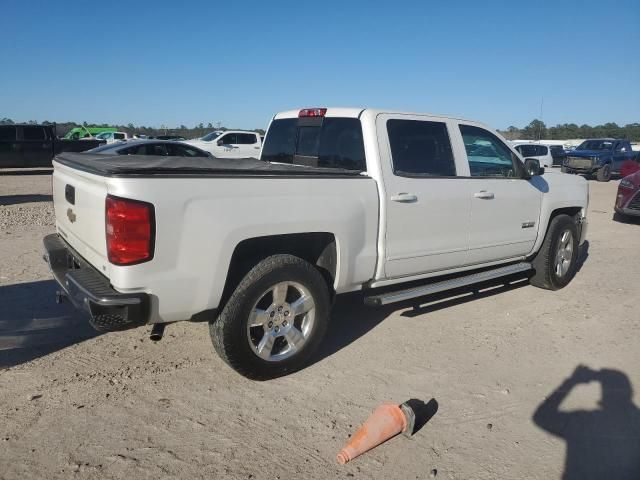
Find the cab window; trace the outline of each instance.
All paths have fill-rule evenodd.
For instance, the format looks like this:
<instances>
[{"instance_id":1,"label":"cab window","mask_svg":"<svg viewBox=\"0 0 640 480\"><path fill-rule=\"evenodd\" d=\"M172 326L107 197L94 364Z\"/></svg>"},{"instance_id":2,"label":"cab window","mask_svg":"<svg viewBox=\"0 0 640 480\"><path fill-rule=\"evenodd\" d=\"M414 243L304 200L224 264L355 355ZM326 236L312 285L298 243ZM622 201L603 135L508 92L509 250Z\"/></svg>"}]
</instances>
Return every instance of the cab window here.
<instances>
[{"instance_id":1,"label":"cab window","mask_svg":"<svg viewBox=\"0 0 640 480\"><path fill-rule=\"evenodd\" d=\"M237 137L238 136L234 133L230 133L224 135L218 139L218 142L222 141L222 145L227 145L238 144Z\"/></svg>"},{"instance_id":2,"label":"cab window","mask_svg":"<svg viewBox=\"0 0 640 480\"><path fill-rule=\"evenodd\" d=\"M387 123L387 129L391 150L394 174L399 176L450 177L456 176L455 164L446 124L442 122L416 120L390 119Z\"/></svg>"},{"instance_id":3,"label":"cab window","mask_svg":"<svg viewBox=\"0 0 640 480\"><path fill-rule=\"evenodd\" d=\"M240 133L241 134L237 134L237 140L238 144L253 144L257 143L257 140L256 135L252 134L248 134Z\"/></svg>"},{"instance_id":4,"label":"cab window","mask_svg":"<svg viewBox=\"0 0 640 480\"><path fill-rule=\"evenodd\" d=\"M509 148L496 136L485 129L474 126L461 124L459 127L462 135L469 164L471 177L495 177L499 178L503 177L508 178L518 177L519 167L519 162L517 158Z\"/></svg>"}]
</instances>

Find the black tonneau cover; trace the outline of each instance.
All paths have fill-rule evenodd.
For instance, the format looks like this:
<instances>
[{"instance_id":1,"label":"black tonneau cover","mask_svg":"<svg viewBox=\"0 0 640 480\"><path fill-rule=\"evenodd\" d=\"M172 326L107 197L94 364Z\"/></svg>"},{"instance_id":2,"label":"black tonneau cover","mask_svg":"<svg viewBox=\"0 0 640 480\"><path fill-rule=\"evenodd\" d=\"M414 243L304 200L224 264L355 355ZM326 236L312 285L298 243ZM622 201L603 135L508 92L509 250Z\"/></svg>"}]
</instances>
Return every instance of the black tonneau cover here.
<instances>
[{"instance_id":1,"label":"black tonneau cover","mask_svg":"<svg viewBox=\"0 0 640 480\"><path fill-rule=\"evenodd\" d=\"M359 177L361 172L352 170L329 168L322 168L288 164L271 163L252 158L233 159L210 157L180 157L136 155L113 155L93 153L78 153L64 152L55 157L54 161L67 166L99 175L112 177L129 176L189 176L193 175L204 176L219 176L223 175L246 176L339 176Z\"/></svg>"}]
</instances>

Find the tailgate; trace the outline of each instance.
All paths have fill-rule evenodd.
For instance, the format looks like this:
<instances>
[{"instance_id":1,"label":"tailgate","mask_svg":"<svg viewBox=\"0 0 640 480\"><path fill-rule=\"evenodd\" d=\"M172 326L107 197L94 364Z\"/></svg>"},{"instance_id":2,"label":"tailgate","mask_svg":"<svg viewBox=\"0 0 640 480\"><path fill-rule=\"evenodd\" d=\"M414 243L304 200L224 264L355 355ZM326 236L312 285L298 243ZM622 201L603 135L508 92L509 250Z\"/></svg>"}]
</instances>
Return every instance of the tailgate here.
<instances>
[{"instance_id":1,"label":"tailgate","mask_svg":"<svg viewBox=\"0 0 640 480\"><path fill-rule=\"evenodd\" d=\"M108 275L108 263L106 249L105 220L105 200L107 193L107 178L77 170L54 162L54 169L52 183L54 208L58 233L88 262L104 274Z\"/></svg>"}]
</instances>

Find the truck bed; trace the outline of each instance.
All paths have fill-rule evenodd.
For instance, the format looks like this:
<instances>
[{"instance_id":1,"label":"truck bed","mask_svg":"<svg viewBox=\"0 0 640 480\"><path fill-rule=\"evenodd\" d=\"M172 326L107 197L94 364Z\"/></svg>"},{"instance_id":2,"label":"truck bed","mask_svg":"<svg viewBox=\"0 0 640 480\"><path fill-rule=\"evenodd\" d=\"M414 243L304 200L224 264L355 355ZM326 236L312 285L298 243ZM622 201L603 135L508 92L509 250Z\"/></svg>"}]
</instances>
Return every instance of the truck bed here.
<instances>
[{"instance_id":1,"label":"truck bed","mask_svg":"<svg viewBox=\"0 0 640 480\"><path fill-rule=\"evenodd\" d=\"M308 166L267 162L253 158L229 159L224 158L180 157L133 155L107 155L101 154L64 152L54 158L55 162L86 172L106 177L153 176L265 176L310 176L335 177L346 176L352 178L362 176L363 172L351 170L331 168L320 168Z\"/></svg>"}]
</instances>

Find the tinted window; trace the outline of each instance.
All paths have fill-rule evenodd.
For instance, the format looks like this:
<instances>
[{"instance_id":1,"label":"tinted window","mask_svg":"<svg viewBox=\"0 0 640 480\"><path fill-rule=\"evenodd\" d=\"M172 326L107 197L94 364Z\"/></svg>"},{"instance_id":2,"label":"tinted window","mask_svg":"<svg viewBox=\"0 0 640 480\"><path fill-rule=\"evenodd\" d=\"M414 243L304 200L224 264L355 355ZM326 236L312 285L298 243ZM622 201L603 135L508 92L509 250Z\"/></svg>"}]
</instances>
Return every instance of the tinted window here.
<instances>
[{"instance_id":1,"label":"tinted window","mask_svg":"<svg viewBox=\"0 0 640 480\"><path fill-rule=\"evenodd\" d=\"M44 128L40 127L30 126L23 126L23 136L24 140L36 141L41 140L45 140L46 138Z\"/></svg>"},{"instance_id":2,"label":"tinted window","mask_svg":"<svg viewBox=\"0 0 640 480\"><path fill-rule=\"evenodd\" d=\"M266 136L261 157L264 161L286 163L293 163L293 157L295 154L295 149L297 134L298 119L293 118L291 119L274 120L269 129Z\"/></svg>"},{"instance_id":3,"label":"tinted window","mask_svg":"<svg viewBox=\"0 0 640 480\"><path fill-rule=\"evenodd\" d=\"M118 155L145 155L146 153L146 146L142 145L138 145L140 146L135 146L123 149L117 150ZM98 151L99 147L98 148L93 150L94 151ZM106 150L110 147L108 147L104 150Z\"/></svg>"},{"instance_id":4,"label":"tinted window","mask_svg":"<svg viewBox=\"0 0 640 480\"><path fill-rule=\"evenodd\" d=\"M229 133L231 134L226 134L219 139L218 141L222 141L224 145L235 144L237 144L237 135L233 133Z\"/></svg>"},{"instance_id":5,"label":"tinted window","mask_svg":"<svg viewBox=\"0 0 640 480\"><path fill-rule=\"evenodd\" d=\"M11 142L16 140L16 127L14 126L0 126L0 141L11 141Z\"/></svg>"},{"instance_id":6,"label":"tinted window","mask_svg":"<svg viewBox=\"0 0 640 480\"><path fill-rule=\"evenodd\" d=\"M563 156L565 153L563 148L558 146L557 147L551 146L550 149L552 156Z\"/></svg>"},{"instance_id":7,"label":"tinted window","mask_svg":"<svg viewBox=\"0 0 640 480\"><path fill-rule=\"evenodd\" d=\"M114 139L122 140L125 139L125 134L123 133L114 133L113 136Z\"/></svg>"},{"instance_id":8,"label":"tinted window","mask_svg":"<svg viewBox=\"0 0 640 480\"><path fill-rule=\"evenodd\" d=\"M361 124L357 118L346 118L330 117L324 119L317 125L299 125L298 118L277 120L273 121L267 134L261 158L267 161L285 163L295 163L327 168L338 168L362 171L366 170L366 164Z\"/></svg>"},{"instance_id":9,"label":"tinted window","mask_svg":"<svg viewBox=\"0 0 640 480\"><path fill-rule=\"evenodd\" d=\"M237 136L237 143L240 144L253 144L257 143L256 135L252 134L247 134L239 133L241 134L236 134Z\"/></svg>"},{"instance_id":10,"label":"tinted window","mask_svg":"<svg viewBox=\"0 0 640 480\"><path fill-rule=\"evenodd\" d=\"M168 145L169 151L172 156L195 157L207 157L207 154L201 151L191 147L183 145L179 145L175 144L176 145Z\"/></svg>"},{"instance_id":11,"label":"tinted window","mask_svg":"<svg viewBox=\"0 0 640 480\"><path fill-rule=\"evenodd\" d=\"M146 155L164 156L168 156L169 154L166 144L152 144L150 145L146 145Z\"/></svg>"},{"instance_id":12,"label":"tinted window","mask_svg":"<svg viewBox=\"0 0 640 480\"><path fill-rule=\"evenodd\" d=\"M515 148L525 157L531 157L542 156L547 155L548 151L548 147L541 145L520 145Z\"/></svg>"},{"instance_id":13,"label":"tinted window","mask_svg":"<svg viewBox=\"0 0 640 480\"><path fill-rule=\"evenodd\" d=\"M387 130L391 149L394 173L398 175L450 176L456 176L455 163L447 130L446 123L415 120L402 120L395 119L387 121Z\"/></svg>"},{"instance_id":14,"label":"tinted window","mask_svg":"<svg viewBox=\"0 0 640 480\"><path fill-rule=\"evenodd\" d=\"M464 142L469 164L471 176L516 177L516 164L517 160L510 150L500 139L490 132L478 127L466 125L460 125L460 129Z\"/></svg>"}]
</instances>

